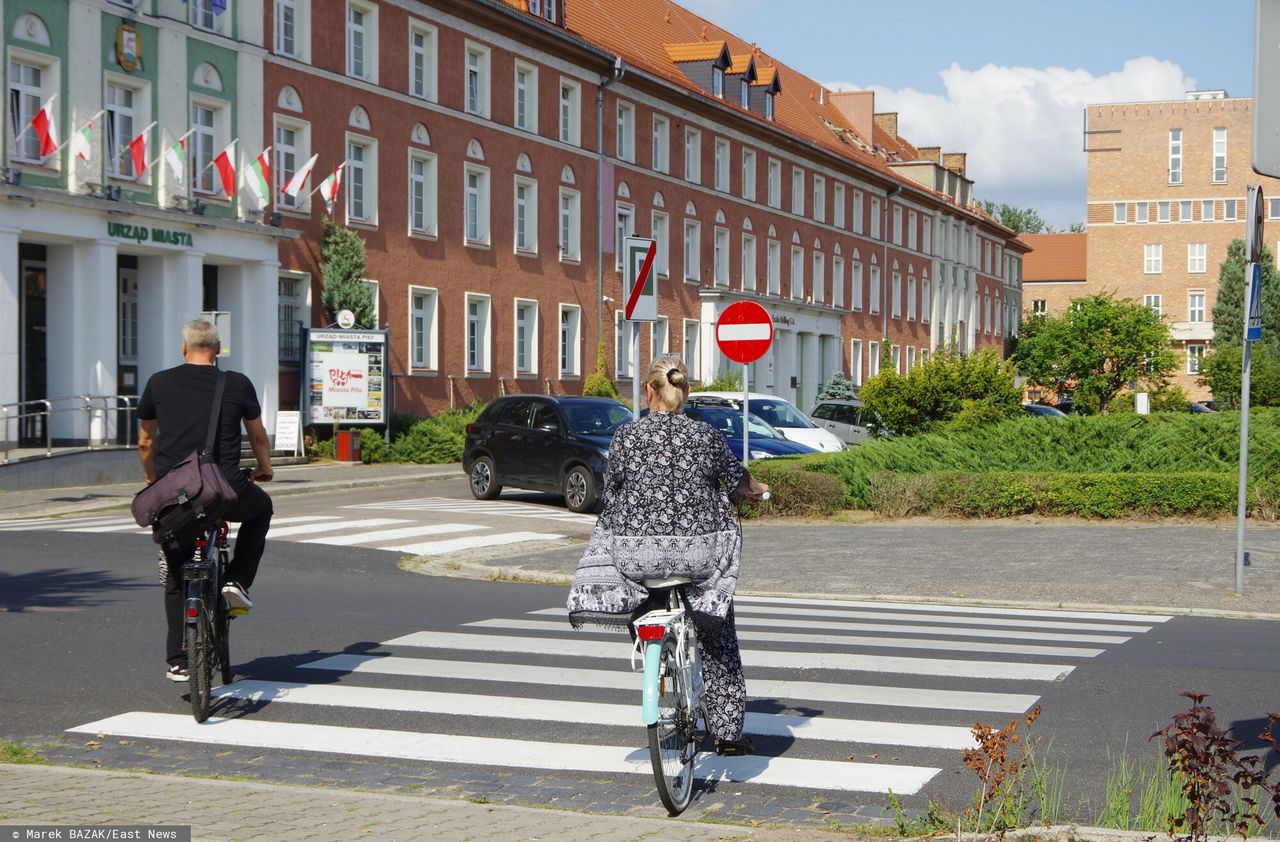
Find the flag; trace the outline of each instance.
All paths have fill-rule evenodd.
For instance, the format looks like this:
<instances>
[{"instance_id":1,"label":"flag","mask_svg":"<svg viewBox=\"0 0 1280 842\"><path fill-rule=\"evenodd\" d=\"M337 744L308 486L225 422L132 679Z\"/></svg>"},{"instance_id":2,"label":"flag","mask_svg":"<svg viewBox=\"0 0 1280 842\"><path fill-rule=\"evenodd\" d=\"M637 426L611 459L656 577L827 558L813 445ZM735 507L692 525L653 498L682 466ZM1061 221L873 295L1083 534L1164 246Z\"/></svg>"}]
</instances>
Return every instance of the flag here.
<instances>
[{"instance_id":1,"label":"flag","mask_svg":"<svg viewBox=\"0 0 1280 842\"><path fill-rule=\"evenodd\" d=\"M140 179L148 169L147 138L149 131L149 127L141 132L129 142L129 149L133 165L134 177Z\"/></svg>"},{"instance_id":2,"label":"flag","mask_svg":"<svg viewBox=\"0 0 1280 842\"><path fill-rule=\"evenodd\" d=\"M185 174L185 139L181 139L164 151L164 159L169 166L173 174L176 185L180 188L183 186Z\"/></svg>"},{"instance_id":3,"label":"flag","mask_svg":"<svg viewBox=\"0 0 1280 842\"><path fill-rule=\"evenodd\" d=\"M72 155L86 161L90 161L92 157L92 133L93 121L91 120L81 129L77 132L73 134L70 140L70 151Z\"/></svg>"},{"instance_id":4,"label":"flag","mask_svg":"<svg viewBox=\"0 0 1280 842\"><path fill-rule=\"evenodd\" d=\"M213 160L213 166L218 172L224 193L232 199L236 193L236 178L235 165L233 159L233 151L236 141L234 140Z\"/></svg>"},{"instance_id":5,"label":"flag","mask_svg":"<svg viewBox=\"0 0 1280 842\"><path fill-rule=\"evenodd\" d=\"M31 124L35 130L39 139L39 153L42 158L50 155L57 151L58 147L56 125L53 110L53 97L42 104L41 108L32 119Z\"/></svg>"},{"instance_id":6,"label":"flag","mask_svg":"<svg viewBox=\"0 0 1280 842\"><path fill-rule=\"evenodd\" d=\"M307 179L310 175L319 155L314 153L307 162L300 168L295 173L283 187L283 192L291 198L296 200L299 193L303 188Z\"/></svg>"},{"instance_id":7,"label":"flag","mask_svg":"<svg viewBox=\"0 0 1280 842\"><path fill-rule=\"evenodd\" d=\"M341 181L342 171L345 165L345 161L333 171L333 173L322 182L319 188L319 192L326 203L326 207L329 214L332 215L332 207L337 194L341 185Z\"/></svg>"},{"instance_id":8,"label":"flag","mask_svg":"<svg viewBox=\"0 0 1280 842\"><path fill-rule=\"evenodd\" d=\"M248 180L249 186L258 199L260 209L264 208L269 204L270 188L270 163L269 158L271 147L267 147L250 165L250 176Z\"/></svg>"}]
</instances>

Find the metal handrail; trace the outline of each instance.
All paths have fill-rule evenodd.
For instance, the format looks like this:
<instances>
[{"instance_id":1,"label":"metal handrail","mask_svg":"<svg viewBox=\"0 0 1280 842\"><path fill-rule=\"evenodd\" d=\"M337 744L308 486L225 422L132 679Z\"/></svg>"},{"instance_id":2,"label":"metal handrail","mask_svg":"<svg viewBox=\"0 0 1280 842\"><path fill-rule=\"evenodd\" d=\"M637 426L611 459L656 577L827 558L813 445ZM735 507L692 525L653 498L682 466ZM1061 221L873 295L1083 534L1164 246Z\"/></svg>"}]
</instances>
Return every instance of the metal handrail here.
<instances>
[{"instance_id":1,"label":"metal handrail","mask_svg":"<svg viewBox=\"0 0 1280 842\"><path fill-rule=\"evenodd\" d=\"M108 427L108 412L115 412L117 423L123 411L126 435L125 447L133 447L133 416L136 411L139 395L96 395L88 394L53 398L35 399L4 404L0 404L0 465L9 463L10 439L10 421L19 428L23 419L38 418L43 419L46 458L52 456L52 422L55 414L69 412L84 412L86 421L87 448L91 450L105 445L105 434L101 443L96 443L92 435L94 415L100 414L104 432ZM40 407L37 409L24 411L24 407ZM64 403L71 405L63 407L54 407Z\"/></svg>"}]
</instances>

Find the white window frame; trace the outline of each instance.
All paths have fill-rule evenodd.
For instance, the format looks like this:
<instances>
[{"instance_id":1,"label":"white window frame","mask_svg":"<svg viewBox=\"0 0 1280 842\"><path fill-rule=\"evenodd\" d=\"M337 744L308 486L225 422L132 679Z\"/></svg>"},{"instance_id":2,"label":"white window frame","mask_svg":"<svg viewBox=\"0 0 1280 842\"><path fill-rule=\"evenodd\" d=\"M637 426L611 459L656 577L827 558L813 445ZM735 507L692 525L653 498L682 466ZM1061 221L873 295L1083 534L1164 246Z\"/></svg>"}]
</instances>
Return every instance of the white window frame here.
<instances>
[{"instance_id":1,"label":"white window frame","mask_svg":"<svg viewBox=\"0 0 1280 842\"><path fill-rule=\"evenodd\" d=\"M794 300L803 300L804 296L804 249L800 246L792 246L790 254L790 298Z\"/></svg>"},{"instance_id":2,"label":"white window frame","mask_svg":"<svg viewBox=\"0 0 1280 842\"><path fill-rule=\"evenodd\" d=\"M921 323L928 324L931 318L932 298L932 291L931 282L927 277L922 279L921 286Z\"/></svg>"},{"instance_id":3,"label":"white window frame","mask_svg":"<svg viewBox=\"0 0 1280 842\"><path fill-rule=\"evenodd\" d=\"M296 172L297 168L310 158L311 150L310 124L285 115L273 114L273 169L275 208L280 210L309 214L310 203L309 190L300 191L297 197L291 197L283 192L283 188ZM293 144L286 144L281 135L283 131L293 132ZM292 155L292 162L286 159Z\"/></svg>"},{"instance_id":4,"label":"white window frame","mask_svg":"<svg viewBox=\"0 0 1280 842\"><path fill-rule=\"evenodd\" d=\"M1225 183L1227 179L1227 129L1223 127L1215 127L1212 132L1212 157L1212 183Z\"/></svg>"},{"instance_id":5,"label":"white window frame","mask_svg":"<svg viewBox=\"0 0 1280 842\"><path fill-rule=\"evenodd\" d=\"M1187 272L1194 274L1205 273L1207 270L1207 243L1187 243Z\"/></svg>"},{"instance_id":6,"label":"white window frame","mask_svg":"<svg viewBox=\"0 0 1280 842\"><path fill-rule=\"evenodd\" d=\"M1136 223L1143 224L1149 223L1150 219L1150 202L1137 202L1135 208L1135 219Z\"/></svg>"},{"instance_id":7,"label":"white window frame","mask_svg":"<svg viewBox=\"0 0 1280 842\"><path fill-rule=\"evenodd\" d=\"M539 371L539 354L540 340L539 309L537 300L531 299L515 298L512 319L513 332L512 337L512 369L516 377L536 377ZM521 318L523 314L525 333L522 342L521 331ZM522 349L525 357L524 365L519 364Z\"/></svg>"},{"instance_id":8,"label":"white window frame","mask_svg":"<svg viewBox=\"0 0 1280 842\"><path fill-rule=\"evenodd\" d=\"M826 218L825 211L825 190L826 182L825 178L815 173L813 177L812 196L813 205L812 212L813 219L818 222L825 222Z\"/></svg>"},{"instance_id":9,"label":"white window frame","mask_svg":"<svg viewBox=\"0 0 1280 842\"><path fill-rule=\"evenodd\" d=\"M655 172L669 174L670 170L669 158L670 154L670 119L654 113L653 117L652 140L652 167Z\"/></svg>"},{"instance_id":10,"label":"white window frame","mask_svg":"<svg viewBox=\"0 0 1280 842\"><path fill-rule=\"evenodd\" d=\"M1204 354L1206 345L1200 343L1186 344L1186 361L1187 359L1186 372L1189 375L1195 375L1200 373L1203 362Z\"/></svg>"},{"instance_id":11,"label":"white window frame","mask_svg":"<svg viewBox=\"0 0 1280 842\"><path fill-rule=\"evenodd\" d=\"M1201 207L1201 221L1215 221L1215 200L1202 200Z\"/></svg>"},{"instance_id":12,"label":"white window frame","mask_svg":"<svg viewBox=\"0 0 1280 842\"><path fill-rule=\"evenodd\" d=\"M774 158L769 158L767 164L767 204L769 208L781 209L781 161Z\"/></svg>"},{"instance_id":13,"label":"white window frame","mask_svg":"<svg viewBox=\"0 0 1280 842\"><path fill-rule=\"evenodd\" d=\"M863 310L864 294L864 284L863 265L860 261L855 259L852 265L852 277L850 303L850 311L859 312Z\"/></svg>"},{"instance_id":14,"label":"white window frame","mask_svg":"<svg viewBox=\"0 0 1280 842\"><path fill-rule=\"evenodd\" d=\"M27 128L44 103L56 92L61 89L60 68L57 60L50 56L25 51L10 47L8 57L8 99L6 116L8 124L8 139L11 163L54 169L58 168L61 155L53 155L42 159L39 154L39 138L34 129ZM13 64L19 64L39 73L39 86L15 80L13 72ZM15 115L13 108L15 91L19 92L19 113ZM61 113L60 102L54 101L55 113ZM25 134L15 143L14 137L25 130ZM139 110L135 93L135 112ZM127 145L129 138L124 138L123 143Z\"/></svg>"},{"instance_id":15,"label":"white window frame","mask_svg":"<svg viewBox=\"0 0 1280 842\"><path fill-rule=\"evenodd\" d=\"M1183 180L1182 171L1182 129L1173 127L1169 132L1169 150L1168 183L1172 185L1181 185Z\"/></svg>"},{"instance_id":16,"label":"white window frame","mask_svg":"<svg viewBox=\"0 0 1280 842\"><path fill-rule=\"evenodd\" d=\"M684 179L690 183L701 184L701 131L687 126L684 135Z\"/></svg>"},{"instance_id":17,"label":"white window frame","mask_svg":"<svg viewBox=\"0 0 1280 842\"><path fill-rule=\"evenodd\" d=\"M713 66L711 80L711 93L715 98L723 99L725 86L725 73L724 68L717 66Z\"/></svg>"},{"instance_id":18,"label":"white window frame","mask_svg":"<svg viewBox=\"0 0 1280 842\"><path fill-rule=\"evenodd\" d=\"M892 242L900 247L903 243L903 210L901 206L894 204L892 210Z\"/></svg>"},{"instance_id":19,"label":"white window frame","mask_svg":"<svg viewBox=\"0 0 1280 842\"><path fill-rule=\"evenodd\" d=\"M345 67L347 76L376 84L378 80L378 31L378 7L363 0L347 0L344 13L345 23ZM360 13L363 19L358 26L352 19L352 11ZM357 67L356 42L358 35L360 48L359 58L360 68Z\"/></svg>"},{"instance_id":20,"label":"white window frame","mask_svg":"<svg viewBox=\"0 0 1280 842\"><path fill-rule=\"evenodd\" d=\"M109 74L105 80L105 91L104 95L106 135L107 174L109 178L146 184L149 180L148 174L144 173L140 176L134 173L132 157L129 152L129 143L142 127L147 125L149 121L143 122L141 112L149 102L148 92L134 81L125 81ZM132 104L127 106L112 101L112 89L128 93ZM28 137L35 137L35 131L31 128L18 144L26 143Z\"/></svg>"},{"instance_id":21,"label":"white window frame","mask_svg":"<svg viewBox=\"0 0 1280 842\"><path fill-rule=\"evenodd\" d=\"M756 154L755 150L743 146L742 151L741 196L744 200L752 202L756 201Z\"/></svg>"},{"instance_id":22,"label":"white window frame","mask_svg":"<svg viewBox=\"0 0 1280 842\"><path fill-rule=\"evenodd\" d=\"M410 284L407 290L408 310L408 357L410 372L438 370L438 333L438 289ZM423 307L418 307L415 298L423 297ZM419 331L419 319L422 323Z\"/></svg>"},{"instance_id":23,"label":"white window frame","mask_svg":"<svg viewBox=\"0 0 1280 842\"><path fill-rule=\"evenodd\" d=\"M630 204L617 203L615 207L615 269L621 273L623 267L625 243L627 237L635 236L635 207Z\"/></svg>"},{"instance_id":24,"label":"white window frame","mask_svg":"<svg viewBox=\"0 0 1280 842\"><path fill-rule=\"evenodd\" d=\"M713 280L715 285L725 287L729 286L729 269L730 257L729 252L730 242L728 229L720 227L715 227L713 237Z\"/></svg>"},{"instance_id":25,"label":"white window frame","mask_svg":"<svg viewBox=\"0 0 1280 842\"><path fill-rule=\"evenodd\" d=\"M189 0L188 21L194 28L209 32L221 34L227 34L228 25L224 20L233 17L232 0L227 0L225 7L220 13L215 13L211 0Z\"/></svg>"},{"instance_id":26,"label":"white window frame","mask_svg":"<svg viewBox=\"0 0 1280 842\"><path fill-rule=\"evenodd\" d=\"M872 240L879 240L881 235L881 215L880 211L881 201L879 197L872 196L870 200L870 214L869 235Z\"/></svg>"},{"instance_id":27,"label":"white window frame","mask_svg":"<svg viewBox=\"0 0 1280 842\"><path fill-rule=\"evenodd\" d=\"M1127 202L1115 202L1113 208L1113 224L1127 224Z\"/></svg>"},{"instance_id":28,"label":"white window frame","mask_svg":"<svg viewBox=\"0 0 1280 842\"><path fill-rule=\"evenodd\" d=\"M669 246L670 235L669 228L669 216L666 212L654 210L651 214L651 237L656 243L653 271L660 277L670 277Z\"/></svg>"},{"instance_id":29,"label":"white window frame","mask_svg":"<svg viewBox=\"0 0 1280 842\"><path fill-rule=\"evenodd\" d=\"M636 360L631 360L633 323L626 320L624 311L620 308L614 311L615 331L615 375L617 380L631 380L637 368Z\"/></svg>"},{"instance_id":30,"label":"white window frame","mask_svg":"<svg viewBox=\"0 0 1280 842\"><path fill-rule=\"evenodd\" d=\"M790 212L798 216L804 216L805 188L805 171L801 168L797 167L793 165L791 172L791 197Z\"/></svg>"},{"instance_id":31,"label":"white window frame","mask_svg":"<svg viewBox=\"0 0 1280 842\"><path fill-rule=\"evenodd\" d=\"M559 307L558 338L558 356L559 376L564 379L581 377L581 306L561 303Z\"/></svg>"},{"instance_id":32,"label":"white window frame","mask_svg":"<svg viewBox=\"0 0 1280 842\"><path fill-rule=\"evenodd\" d=\"M891 358L893 370L899 374L902 374L902 363L901 344L892 344L890 349L891 353Z\"/></svg>"},{"instance_id":33,"label":"white window frame","mask_svg":"<svg viewBox=\"0 0 1280 842\"><path fill-rule=\"evenodd\" d=\"M846 224L846 210L845 206L846 198L846 189L844 184L836 182L833 186L833 212L832 223L836 228L844 229Z\"/></svg>"},{"instance_id":34,"label":"white window frame","mask_svg":"<svg viewBox=\"0 0 1280 842\"><path fill-rule=\"evenodd\" d=\"M1144 257L1143 268L1144 274L1162 274L1162 244L1157 243L1153 244L1144 244Z\"/></svg>"},{"instance_id":35,"label":"white window frame","mask_svg":"<svg viewBox=\"0 0 1280 842\"><path fill-rule=\"evenodd\" d=\"M558 136L561 142L576 146L581 146L581 118L582 88L581 84L566 77L562 76L560 80L558 119Z\"/></svg>"},{"instance_id":36,"label":"white window frame","mask_svg":"<svg viewBox=\"0 0 1280 842\"><path fill-rule=\"evenodd\" d=\"M1193 212L1192 207L1194 203L1190 200L1181 200L1179 203L1179 222L1185 222L1192 221L1193 217Z\"/></svg>"},{"instance_id":37,"label":"white window frame","mask_svg":"<svg viewBox=\"0 0 1280 842\"><path fill-rule=\"evenodd\" d=\"M730 160L731 148L729 140L717 137L714 142L714 189L726 193L730 192Z\"/></svg>"},{"instance_id":38,"label":"white window frame","mask_svg":"<svg viewBox=\"0 0 1280 842\"><path fill-rule=\"evenodd\" d=\"M882 277L881 268L877 263L872 263L870 267L870 289L869 312L872 314L879 314L881 310L882 286Z\"/></svg>"},{"instance_id":39,"label":"white window frame","mask_svg":"<svg viewBox=\"0 0 1280 842\"><path fill-rule=\"evenodd\" d=\"M873 377L879 374L881 357L880 351L881 347L881 343L877 341L870 341L868 347L868 355L867 359L868 371L868 376Z\"/></svg>"},{"instance_id":40,"label":"white window frame","mask_svg":"<svg viewBox=\"0 0 1280 842\"><path fill-rule=\"evenodd\" d=\"M682 319L682 358L689 373L690 379L696 380L700 379L701 348L700 344L701 323L694 319Z\"/></svg>"},{"instance_id":41,"label":"white window frame","mask_svg":"<svg viewBox=\"0 0 1280 842\"><path fill-rule=\"evenodd\" d=\"M620 160L635 163L635 121L636 109L633 104L619 100L616 104L616 157Z\"/></svg>"},{"instance_id":42,"label":"white window frame","mask_svg":"<svg viewBox=\"0 0 1280 842\"><path fill-rule=\"evenodd\" d=\"M916 320L917 301L916 297L917 285L917 281L915 275L907 275L907 304L906 308L907 314L907 321L912 322Z\"/></svg>"},{"instance_id":43,"label":"white window frame","mask_svg":"<svg viewBox=\"0 0 1280 842\"><path fill-rule=\"evenodd\" d=\"M1171 221L1171 203L1168 201L1157 201L1157 223L1167 223Z\"/></svg>"},{"instance_id":44,"label":"white window frame","mask_svg":"<svg viewBox=\"0 0 1280 842\"><path fill-rule=\"evenodd\" d=\"M852 231L856 234L862 234L864 226L864 195L862 190L854 189L852 219Z\"/></svg>"},{"instance_id":45,"label":"white window frame","mask_svg":"<svg viewBox=\"0 0 1280 842\"><path fill-rule=\"evenodd\" d=\"M900 272L894 270L891 277L891 290L890 313L892 319L900 319L902 315L902 303L901 299L902 285L902 276Z\"/></svg>"},{"instance_id":46,"label":"white window frame","mask_svg":"<svg viewBox=\"0 0 1280 842\"><path fill-rule=\"evenodd\" d=\"M581 258L581 196L579 191L563 187L559 191L557 210L557 235L559 258L562 262L579 262Z\"/></svg>"},{"instance_id":47,"label":"white window frame","mask_svg":"<svg viewBox=\"0 0 1280 842\"><path fill-rule=\"evenodd\" d=\"M651 361L667 353L669 349L669 319L665 316L659 316L657 320L650 324L650 337L649 348Z\"/></svg>"},{"instance_id":48,"label":"white window frame","mask_svg":"<svg viewBox=\"0 0 1280 842\"><path fill-rule=\"evenodd\" d=\"M463 245L474 247L487 247L491 240L491 192L490 171L488 167L468 162L463 166ZM474 214L474 227L471 221Z\"/></svg>"},{"instance_id":49,"label":"white window frame","mask_svg":"<svg viewBox=\"0 0 1280 842\"><path fill-rule=\"evenodd\" d=\"M303 326L310 326L310 276L305 273L299 273L286 270L278 274L277 318L278 350L280 363L298 363L300 359L300 339L298 327Z\"/></svg>"},{"instance_id":50,"label":"white window frame","mask_svg":"<svg viewBox=\"0 0 1280 842\"><path fill-rule=\"evenodd\" d=\"M825 253L815 250L812 255L811 262L811 295L812 303L818 304L825 303L826 298L825 291L827 278L826 273L826 260Z\"/></svg>"},{"instance_id":51,"label":"white window frame","mask_svg":"<svg viewBox=\"0 0 1280 842\"><path fill-rule=\"evenodd\" d=\"M1143 299L1143 306L1154 313L1158 316L1163 316L1162 303L1162 294L1144 294Z\"/></svg>"},{"instance_id":52,"label":"white window frame","mask_svg":"<svg viewBox=\"0 0 1280 842\"><path fill-rule=\"evenodd\" d=\"M274 0L274 17L273 22L274 40L274 50L277 54L303 60L305 45L309 39L305 37L305 30L309 16L309 9L299 9L307 0ZM286 27L284 22L287 11L290 17L289 27L292 31L288 37L293 41L291 46L286 45Z\"/></svg>"},{"instance_id":53,"label":"white window frame","mask_svg":"<svg viewBox=\"0 0 1280 842\"><path fill-rule=\"evenodd\" d=\"M1223 200L1223 221L1235 221L1239 219L1238 208L1238 200L1235 198L1228 198Z\"/></svg>"},{"instance_id":54,"label":"white window frame","mask_svg":"<svg viewBox=\"0 0 1280 842\"><path fill-rule=\"evenodd\" d=\"M438 234L438 162L435 154L410 147L408 151L408 207L408 233L412 236L424 236L435 238ZM420 199L422 204L420 221L418 203ZM414 173L420 163L422 174Z\"/></svg>"},{"instance_id":55,"label":"white window frame","mask_svg":"<svg viewBox=\"0 0 1280 842\"><path fill-rule=\"evenodd\" d=\"M466 292L464 296L464 360L465 370L468 375L487 375L491 370L491 329L492 317L491 296L487 294ZM477 304L476 315L472 313L472 303Z\"/></svg>"},{"instance_id":56,"label":"white window frame","mask_svg":"<svg viewBox=\"0 0 1280 842\"><path fill-rule=\"evenodd\" d=\"M433 102L438 101L438 29L415 18L409 18L409 95ZM419 37L422 41L421 47L415 43Z\"/></svg>"},{"instance_id":57,"label":"white window frame","mask_svg":"<svg viewBox=\"0 0 1280 842\"><path fill-rule=\"evenodd\" d=\"M517 60L514 65L513 76L513 124L515 128L533 133L538 133L539 123L538 70L535 65Z\"/></svg>"},{"instance_id":58,"label":"white window frame","mask_svg":"<svg viewBox=\"0 0 1280 842\"><path fill-rule=\"evenodd\" d=\"M915 346L907 346L906 361L906 371L909 372L916 366L916 352L917 350Z\"/></svg>"},{"instance_id":59,"label":"white window frame","mask_svg":"<svg viewBox=\"0 0 1280 842\"><path fill-rule=\"evenodd\" d=\"M700 237L701 223L697 220L685 217L683 229L683 268L684 280L689 283L700 283Z\"/></svg>"},{"instance_id":60,"label":"white window frame","mask_svg":"<svg viewBox=\"0 0 1280 842\"><path fill-rule=\"evenodd\" d=\"M1205 323L1207 314L1207 297L1206 290L1202 289L1192 289L1187 291L1187 320L1191 323Z\"/></svg>"},{"instance_id":61,"label":"white window frame","mask_svg":"<svg viewBox=\"0 0 1280 842\"><path fill-rule=\"evenodd\" d=\"M780 279L781 273L781 245L780 241L768 238L766 248L766 294L780 296L781 283Z\"/></svg>"},{"instance_id":62,"label":"white window frame","mask_svg":"<svg viewBox=\"0 0 1280 842\"><path fill-rule=\"evenodd\" d=\"M347 163L343 176L342 188L346 194L347 221L372 226L378 225L378 166L377 141L369 137L347 133L345 140ZM364 161L356 164L352 153L356 147L364 150ZM358 201L361 205L360 214L356 213Z\"/></svg>"},{"instance_id":63,"label":"white window frame","mask_svg":"<svg viewBox=\"0 0 1280 842\"><path fill-rule=\"evenodd\" d=\"M188 173L192 192L204 196L218 196L222 194L222 185L215 168L209 166L219 153L225 149L230 140L230 103L206 97L191 96L188 111L191 116L191 126L194 130L188 141ZM212 127L202 125L197 128L194 114L196 108L210 112ZM208 157L203 156L200 146L202 138L207 144Z\"/></svg>"},{"instance_id":64,"label":"white window frame","mask_svg":"<svg viewBox=\"0 0 1280 842\"><path fill-rule=\"evenodd\" d=\"M850 368L852 385L860 387L863 383L863 340L859 339L850 339Z\"/></svg>"},{"instance_id":65,"label":"white window frame","mask_svg":"<svg viewBox=\"0 0 1280 842\"><path fill-rule=\"evenodd\" d=\"M916 211L909 210L907 220L907 248L912 251L917 251L917 244L918 216ZM993 273L997 267L993 265Z\"/></svg>"},{"instance_id":66,"label":"white window frame","mask_svg":"<svg viewBox=\"0 0 1280 842\"><path fill-rule=\"evenodd\" d=\"M533 255L538 253L538 211L537 180L518 174L514 179L513 198L513 247L518 254ZM522 189L525 195L521 196Z\"/></svg>"},{"instance_id":67,"label":"white window frame","mask_svg":"<svg viewBox=\"0 0 1280 842\"><path fill-rule=\"evenodd\" d=\"M491 47L466 39L464 53L464 72L463 76L464 92L464 110L468 113L485 118L490 116L490 106L492 82L491 67Z\"/></svg>"},{"instance_id":68,"label":"white window frame","mask_svg":"<svg viewBox=\"0 0 1280 842\"><path fill-rule=\"evenodd\" d=\"M740 257L741 275L741 288L745 291L755 291L758 283L757 272L757 240L753 234L743 233L741 237Z\"/></svg>"}]
</instances>

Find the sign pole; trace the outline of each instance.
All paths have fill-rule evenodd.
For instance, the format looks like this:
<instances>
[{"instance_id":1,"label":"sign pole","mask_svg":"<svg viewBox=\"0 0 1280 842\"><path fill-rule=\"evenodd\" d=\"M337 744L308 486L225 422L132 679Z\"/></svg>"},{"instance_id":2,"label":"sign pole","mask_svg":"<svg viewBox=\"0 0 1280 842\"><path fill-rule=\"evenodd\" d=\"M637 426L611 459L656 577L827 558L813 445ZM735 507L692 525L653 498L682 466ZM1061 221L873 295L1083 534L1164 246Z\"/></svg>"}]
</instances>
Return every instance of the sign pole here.
<instances>
[{"instance_id":1,"label":"sign pole","mask_svg":"<svg viewBox=\"0 0 1280 842\"><path fill-rule=\"evenodd\" d=\"M748 382L749 374L749 367L747 363L743 363L743 422L744 426L743 431L743 461L744 467L749 466L750 455L749 440L749 386Z\"/></svg>"},{"instance_id":2,"label":"sign pole","mask_svg":"<svg viewBox=\"0 0 1280 842\"><path fill-rule=\"evenodd\" d=\"M1253 276L1260 268L1255 262L1246 263L1244 313L1245 338L1243 342L1242 377L1240 408L1240 437L1237 518L1237 534L1235 568L1235 588L1237 597L1243 595L1243 572L1245 557L1245 531L1247 510L1249 421L1251 368L1251 342L1249 338L1249 326L1254 292Z\"/></svg>"},{"instance_id":3,"label":"sign pole","mask_svg":"<svg viewBox=\"0 0 1280 842\"><path fill-rule=\"evenodd\" d=\"M638 364L640 343L640 327L639 322L631 322L631 350L630 359L632 375L633 420L640 420L640 373Z\"/></svg>"}]
</instances>

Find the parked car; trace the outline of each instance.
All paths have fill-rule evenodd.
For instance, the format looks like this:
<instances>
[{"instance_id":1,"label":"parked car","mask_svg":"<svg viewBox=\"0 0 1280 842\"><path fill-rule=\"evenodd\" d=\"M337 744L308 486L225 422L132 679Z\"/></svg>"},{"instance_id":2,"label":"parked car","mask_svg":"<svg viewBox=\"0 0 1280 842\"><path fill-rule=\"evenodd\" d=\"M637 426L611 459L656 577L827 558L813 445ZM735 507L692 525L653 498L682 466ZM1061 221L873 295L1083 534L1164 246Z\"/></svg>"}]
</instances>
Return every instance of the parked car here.
<instances>
[{"instance_id":1,"label":"parked car","mask_svg":"<svg viewBox=\"0 0 1280 842\"><path fill-rule=\"evenodd\" d=\"M1049 418L1067 418L1067 414L1054 407L1042 404L1026 403L1021 405L1025 412L1034 416Z\"/></svg>"},{"instance_id":2,"label":"parked car","mask_svg":"<svg viewBox=\"0 0 1280 842\"><path fill-rule=\"evenodd\" d=\"M826 399L818 402L808 415L816 424L832 433L848 445L859 444L868 438L866 415L863 402L857 399Z\"/></svg>"},{"instance_id":3,"label":"parked car","mask_svg":"<svg viewBox=\"0 0 1280 842\"><path fill-rule=\"evenodd\" d=\"M847 445L832 433L818 427L806 416L785 400L775 396L756 393L749 393L749 412L772 426L788 439L808 446L816 450L830 452L845 450ZM688 401L690 405L732 407L742 411L742 394L732 392L697 392L690 395Z\"/></svg>"},{"instance_id":4,"label":"parked car","mask_svg":"<svg viewBox=\"0 0 1280 842\"><path fill-rule=\"evenodd\" d=\"M814 448L788 439L772 426L752 413L748 418L748 430L747 443L751 459L761 459L784 455L797 455L816 452ZM744 460L743 417L741 409L725 406L714 406L703 404L686 405L685 414L708 423L724 436L731 450L740 460Z\"/></svg>"},{"instance_id":5,"label":"parked car","mask_svg":"<svg viewBox=\"0 0 1280 842\"><path fill-rule=\"evenodd\" d=\"M1213 414L1217 412L1217 410L1207 405L1208 402L1191 402L1189 405L1189 412L1196 414L1205 414L1203 413Z\"/></svg>"},{"instance_id":6,"label":"parked car","mask_svg":"<svg viewBox=\"0 0 1280 842\"><path fill-rule=\"evenodd\" d=\"M494 499L507 486L562 494L572 512L594 511L607 467L607 453L615 429L632 419L630 411L619 402L608 398L514 395L496 398L466 430L463 463L473 497L483 500Z\"/></svg>"}]
</instances>

